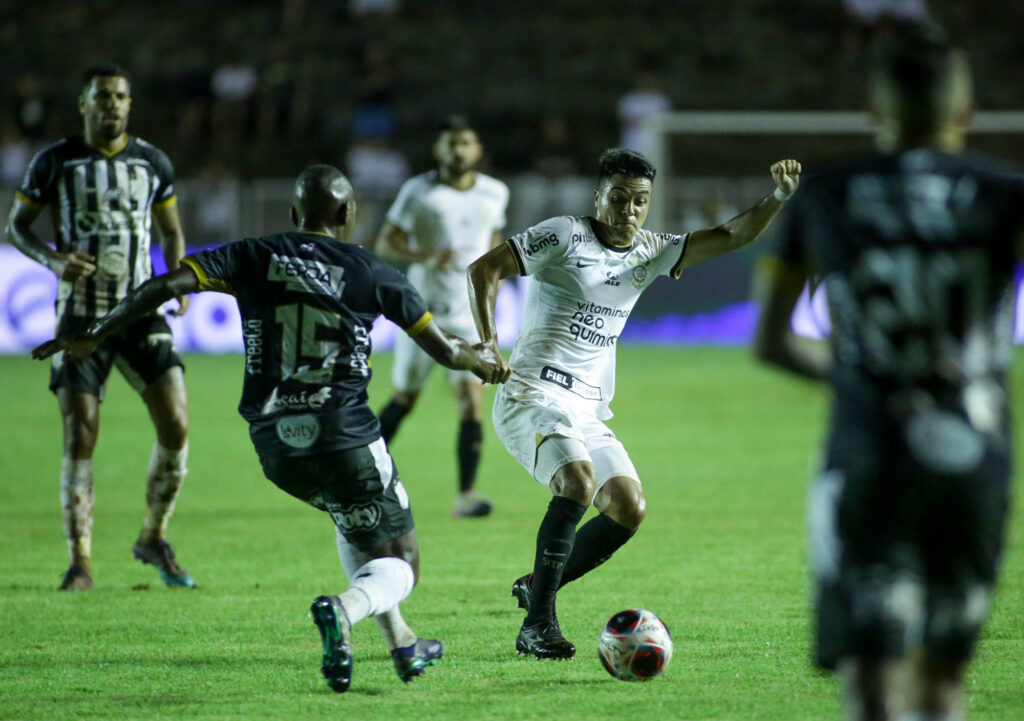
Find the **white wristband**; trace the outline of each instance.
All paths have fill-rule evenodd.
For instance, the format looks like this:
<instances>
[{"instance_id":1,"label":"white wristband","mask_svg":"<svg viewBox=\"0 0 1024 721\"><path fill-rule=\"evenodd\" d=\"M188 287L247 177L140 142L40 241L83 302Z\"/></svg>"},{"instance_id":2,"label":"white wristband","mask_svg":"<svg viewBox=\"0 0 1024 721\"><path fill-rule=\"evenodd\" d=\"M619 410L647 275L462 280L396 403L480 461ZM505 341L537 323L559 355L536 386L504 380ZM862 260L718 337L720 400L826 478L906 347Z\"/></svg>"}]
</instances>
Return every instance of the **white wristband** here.
<instances>
[{"instance_id":1,"label":"white wristband","mask_svg":"<svg viewBox=\"0 0 1024 721\"><path fill-rule=\"evenodd\" d=\"M788 193L784 191L778 186L774 191L773 195L778 202L783 203L787 201L791 197L792 193Z\"/></svg>"}]
</instances>

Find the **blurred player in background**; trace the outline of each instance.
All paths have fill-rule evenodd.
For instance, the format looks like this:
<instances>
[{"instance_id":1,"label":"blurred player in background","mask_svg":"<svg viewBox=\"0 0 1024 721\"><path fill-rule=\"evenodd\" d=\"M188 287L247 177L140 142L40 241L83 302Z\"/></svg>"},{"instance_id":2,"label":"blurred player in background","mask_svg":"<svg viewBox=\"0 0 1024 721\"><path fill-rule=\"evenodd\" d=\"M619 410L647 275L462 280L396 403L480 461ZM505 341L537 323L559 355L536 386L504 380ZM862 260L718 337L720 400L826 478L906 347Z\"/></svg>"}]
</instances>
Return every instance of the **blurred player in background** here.
<instances>
[{"instance_id":1,"label":"blurred player in background","mask_svg":"<svg viewBox=\"0 0 1024 721\"><path fill-rule=\"evenodd\" d=\"M250 423L250 435L266 476L284 491L330 514L335 523L339 557L352 585L339 596L320 596L311 607L324 644L322 671L333 691L347 691L352 674L351 626L364 618L376 615L400 679L409 681L442 656L441 642L418 638L401 617L398 604L409 595L418 578L419 550L408 498L381 435L379 422L367 405L372 323L381 313L404 330L433 358L451 368L471 371L487 382L501 382L508 374L489 354L438 328L424 301L403 275L360 247L345 244L357 214L350 184L341 172L330 166L316 165L303 172L296 182L291 215L299 231L245 240L185 257L179 270L151 279L79 335L64 335L32 352L39 359L67 348L74 357L85 357L102 341L172 297L209 289L234 295L241 311L246 354L240 414Z\"/></svg>"},{"instance_id":2,"label":"blurred player in background","mask_svg":"<svg viewBox=\"0 0 1024 721\"><path fill-rule=\"evenodd\" d=\"M516 642L517 651L543 658L570 658L576 648L563 637L554 609L557 589L600 565L630 539L645 517L645 501L637 472L624 448L604 422L612 416L609 406L614 392L615 346L632 308L641 293L661 274L677 278L689 267L752 242L766 228L799 181L800 164L793 160L783 160L770 167L777 189L752 208L718 226L680 236L643 230L656 170L641 154L621 148L606 151L600 159L594 218L566 216L549 219L510 239L470 265L470 282L480 338L498 354L494 307L499 281L514 274L534 276L528 294L522 330L511 355L512 378L497 391L492 415L497 434L511 454L554 495L538 531L533 573L515 580L512 593L527 613ZM576 527L591 502L600 512L577 531Z\"/></svg>"},{"instance_id":3,"label":"blurred player in background","mask_svg":"<svg viewBox=\"0 0 1024 721\"><path fill-rule=\"evenodd\" d=\"M500 242L509 193L506 184L476 170L484 152L475 130L460 116L449 117L441 127L433 148L438 168L406 180L387 215L376 244L377 255L391 262L409 265L408 279L425 298L439 326L470 340L477 338L466 282L466 266ZM483 388L476 376L463 371L449 371L449 379L457 402L460 421L457 442L459 492L452 515L459 517L478 517L490 514L493 505L476 494L474 488L482 444L481 407ZM400 335L396 340L393 379L395 394L380 412L383 438L390 443L404 417L413 409L434 363L411 339Z\"/></svg>"},{"instance_id":4,"label":"blurred player in background","mask_svg":"<svg viewBox=\"0 0 1024 721\"><path fill-rule=\"evenodd\" d=\"M152 218L160 228L164 258L169 269L177 268L186 246L177 210L172 165L163 151L126 132L132 97L127 72L114 64L95 65L87 69L78 103L84 124L83 135L67 137L45 148L33 159L12 207L6 227L7 239L26 255L53 271L59 279L56 309L58 335L82 331L153 274L150 255ZM62 508L71 561L59 590L92 589L91 547L94 497L91 461L99 433L99 408L114 363L146 404L157 435L147 475L146 516L133 550L135 558L155 566L168 586L195 586L192 577L179 566L164 533L187 470L187 406L182 364L162 311L155 308L101 344L91 356L71 360L55 357L51 368L50 389L56 394L62 418L63 452L60 480ZM56 249L48 247L30 227L47 205L56 230ZM173 315L182 315L188 307L188 298L180 293Z\"/></svg>"},{"instance_id":5,"label":"blurred player in background","mask_svg":"<svg viewBox=\"0 0 1024 721\"><path fill-rule=\"evenodd\" d=\"M990 604L1003 542L1012 454L1006 375L1011 360L1015 264L1024 258L1024 180L999 171L988 161L961 153L971 113L971 81L966 57L931 31L883 37L875 50L869 78L870 107L877 124L877 151L848 166L810 178L791 203L777 254L764 265L761 282L762 313L754 345L759 357L797 375L830 382L834 398L824 464L812 487L809 517L816 585L817 661L843 674L849 718L866 720L951 721L964 718L963 676ZM806 279L819 278L826 288L834 327L832 347L793 336L788 323Z\"/></svg>"}]
</instances>

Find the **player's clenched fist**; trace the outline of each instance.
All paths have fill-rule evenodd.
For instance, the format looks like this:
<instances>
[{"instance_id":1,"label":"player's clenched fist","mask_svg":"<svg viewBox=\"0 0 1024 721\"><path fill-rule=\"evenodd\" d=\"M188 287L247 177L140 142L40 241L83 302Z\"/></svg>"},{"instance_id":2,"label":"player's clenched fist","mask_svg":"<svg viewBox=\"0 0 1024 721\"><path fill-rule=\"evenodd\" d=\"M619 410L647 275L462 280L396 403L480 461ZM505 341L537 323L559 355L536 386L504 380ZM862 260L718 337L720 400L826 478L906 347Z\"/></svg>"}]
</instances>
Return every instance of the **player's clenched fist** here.
<instances>
[{"instance_id":1,"label":"player's clenched fist","mask_svg":"<svg viewBox=\"0 0 1024 721\"><path fill-rule=\"evenodd\" d=\"M771 172L773 179L780 190L787 195L793 194L799 185L799 178L801 171L801 164L797 161L793 159L785 159L774 163L771 167Z\"/></svg>"}]
</instances>

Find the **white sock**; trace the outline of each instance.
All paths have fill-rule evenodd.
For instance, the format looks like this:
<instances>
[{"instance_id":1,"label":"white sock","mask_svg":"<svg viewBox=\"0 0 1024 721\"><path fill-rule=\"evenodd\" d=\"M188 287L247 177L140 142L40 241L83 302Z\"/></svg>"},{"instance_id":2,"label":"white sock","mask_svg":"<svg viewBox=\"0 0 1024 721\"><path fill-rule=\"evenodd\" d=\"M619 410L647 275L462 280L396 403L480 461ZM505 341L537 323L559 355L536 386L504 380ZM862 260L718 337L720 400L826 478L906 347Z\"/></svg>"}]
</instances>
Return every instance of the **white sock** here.
<instances>
[{"instance_id":1,"label":"white sock","mask_svg":"<svg viewBox=\"0 0 1024 721\"><path fill-rule=\"evenodd\" d=\"M60 493L65 532L72 563L88 562L91 556L91 541L93 521L94 493L91 463L91 459L74 459L64 455L62 459L60 478Z\"/></svg>"},{"instance_id":2,"label":"white sock","mask_svg":"<svg viewBox=\"0 0 1024 721\"><path fill-rule=\"evenodd\" d=\"M166 527L187 472L188 442L180 449L166 449L157 441L152 452L147 474L146 513L139 540L155 541L165 537Z\"/></svg>"},{"instance_id":3,"label":"white sock","mask_svg":"<svg viewBox=\"0 0 1024 721\"><path fill-rule=\"evenodd\" d=\"M353 625L367 616L375 616L391 610L409 595L414 585L414 576L411 566L404 560L392 557L372 559L358 569L352 578L350 586L341 596L341 601Z\"/></svg>"},{"instance_id":4,"label":"white sock","mask_svg":"<svg viewBox=\"0 0 1024 721\"><path fill-rule=\"evenodd\" d=\"M415 643L417 639L416 633L408 626L401 613L397 603L392 609L376 615L380 630L389 650L409 646ZM357 575L358 569L371 560L369 555L346 541L343 534L336 528L336 541L340 563L348 578L352 579ZM360 604L362 599L355 598L356 605ZM348 613L348 604L342 601Z\"/></svg>"}]
</instances>

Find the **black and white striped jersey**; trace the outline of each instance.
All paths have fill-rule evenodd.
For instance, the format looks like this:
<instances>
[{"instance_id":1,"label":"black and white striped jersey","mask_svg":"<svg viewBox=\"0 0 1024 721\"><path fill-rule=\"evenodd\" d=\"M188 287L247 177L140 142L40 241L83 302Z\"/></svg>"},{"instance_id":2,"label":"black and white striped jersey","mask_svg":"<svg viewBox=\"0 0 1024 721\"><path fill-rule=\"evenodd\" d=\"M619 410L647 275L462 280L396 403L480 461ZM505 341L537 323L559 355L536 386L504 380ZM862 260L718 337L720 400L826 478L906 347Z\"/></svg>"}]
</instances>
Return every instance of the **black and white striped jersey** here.
<instances>
[{"instance_id":1,"label":"black and white striped jersey","mask_svg":"<svg viewBox=\"0 0 1024 721\"><path fill-rule=\"evenodd\" d=\"M162 151L142 139L131 136L118 152L108 155L88 146L80 135L62 139L39 152L31 162L18 195L28 206L49 206L57 237L57 248L59 252L82 251L96 257L97 271L93 276L74 282L59 281L57 301L58 324L64 318L90 318L102 316L130 291L153 275L150 256L152 207L176 202L173 165Z\"/></svg>"}]
</instances>

